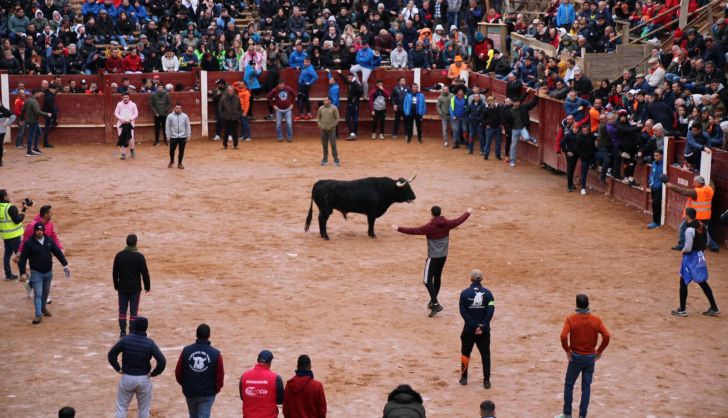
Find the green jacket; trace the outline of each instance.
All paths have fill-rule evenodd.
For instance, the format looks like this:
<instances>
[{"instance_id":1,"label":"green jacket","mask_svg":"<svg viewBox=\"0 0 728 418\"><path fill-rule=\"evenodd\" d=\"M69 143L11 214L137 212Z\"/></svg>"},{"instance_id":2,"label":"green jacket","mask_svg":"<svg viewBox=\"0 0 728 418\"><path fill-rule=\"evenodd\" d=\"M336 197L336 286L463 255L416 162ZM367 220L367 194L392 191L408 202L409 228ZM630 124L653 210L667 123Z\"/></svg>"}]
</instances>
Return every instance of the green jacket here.
<instances>
[{"instance_id":1,"label":"green jacket","mask_svg":"<svg viewBox=\"0 0 728 418\"><path fill-rule=\"evenodd\" d=\"M171 101L166 91L161 94L156 91L149 96L149 103L150 107L156 115L162 116L166 116L169 112L171 107Z\"/></svg>"},{"instance_id":2,"label":"green jacket","mask_svg":"<svg viewBox=\"0 0 728 418\"><path fill-rule=\"evenodd\" d=\"M22 109L23 120L28 123L38 123L39 115L48 116L49 114L41 111L40 106L37 100L33 97L28 97L25 102Z\"/></svg>"},{"instance_id":3,"label":"green jacket","mask_svg":"<svg viewBox=\"0 0 728 418\"><path fill-rule=\"evenodd\" d=\"M447 94L442 94L438 97L437 102L437 112L442 119L450 119L449 107L451 100L454 95L448 92Z\"/></svg>"}]
</instances>

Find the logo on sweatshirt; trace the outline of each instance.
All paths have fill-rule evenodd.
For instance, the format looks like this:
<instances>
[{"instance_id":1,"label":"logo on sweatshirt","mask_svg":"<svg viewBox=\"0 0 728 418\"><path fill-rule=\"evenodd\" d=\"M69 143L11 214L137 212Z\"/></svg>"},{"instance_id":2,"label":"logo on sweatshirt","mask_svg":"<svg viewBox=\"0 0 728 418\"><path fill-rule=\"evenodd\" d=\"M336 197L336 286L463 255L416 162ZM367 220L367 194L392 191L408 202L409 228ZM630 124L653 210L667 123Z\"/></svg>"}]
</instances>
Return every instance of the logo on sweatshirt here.
<instances>
[{"instance_id":1,"label":"logo on sweatshirt","mask_svg":"<svg viewBox=\"0 0 728 418\"><path fill-rule=\"evenodd\" d=\"M200 373L206 371L210 367L211 360L208 354L202 351L196 351L191 354L188 359L188 365L192 371Z\"/></svg>"},{"instance_id":2,"label":"logo on sweatshirt","mask_svg":"<svg viewBox=\"0 0 728 418\"><path fill-rule=\"evenodd\" d=\"M278 98L282 101L286 101L288 99L288 95L287 91L283 90L280 90L278 94Z\"/></svg>"},{"instance_id":3,"label":"logo on sweatshirt","mask_svg":"<svg viewBox=\"0 0 728 418\"><path fill-rule=\"evenodd\" d=\"M485 293L486 292L479 292L475 291L475 296L472 300L471 308L482 308L483 306L483 297Z\"/></svg>"}]
</instances>

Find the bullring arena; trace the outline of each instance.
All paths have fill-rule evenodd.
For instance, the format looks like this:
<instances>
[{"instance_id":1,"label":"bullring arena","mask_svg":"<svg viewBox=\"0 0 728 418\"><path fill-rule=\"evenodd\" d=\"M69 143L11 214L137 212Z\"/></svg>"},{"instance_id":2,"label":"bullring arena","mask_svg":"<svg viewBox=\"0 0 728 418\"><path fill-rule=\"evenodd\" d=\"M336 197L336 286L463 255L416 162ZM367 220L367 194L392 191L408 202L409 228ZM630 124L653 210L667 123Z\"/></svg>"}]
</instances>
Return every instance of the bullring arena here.
<instances>
[{"instance_id":1,"label":"bullring arena","mask_svg":"<svg viewBox=\"0 0 728 418\"><path fill-rule=\"evenodd\" d=\"M119 376L107 364L106 353L118 339L116 295L111 282L111 263L128 233L135 232L151 269L152 291L142 297L140 314L150 318L149 334L168 357L167 371L154 379L153 417L185 417L187 406L173 375L181 347L194 341L194 328L203 321L212 327L212 341L225 357L226 381L212 411L216 417L240 416L237 381L263 347L274 351L273 370L288 380L300 353L310 353L316 378L325 385L330 417L379 417L387 395L398 383L408 383L423 395L429 417L474 417L483 398L496 401L500 417L551 417L561 409L566 360L558 338L565 317L573 312L574 294L584 291L612 334L611 344L598 364L592 388L592 417L728 417L726 364L728 331L722 319L699 316L706 303L698 287L691 287L688 319L669 316L677 303L679 255L669 250L677 235L672 228L644 229L649 216L593 191L587 196L564 193L564 179L527 163L512 169L499 161L487 161L442 147L438 139L427 137L423 145L400 140L339 142L342 167L319 167L320 143L316 137L295 138L293 143L276 144L271 132L255 132L256 138L236 151L221 151L219 144L193 139L187 150L186 170L166 169L167 150L144 141L135 160L121 162L111 145L67 145L30 160L9 149L1 178L15 202L28 195L39 204L50 204L73 271L70 281L62 277L57 262L52 309L54 316L32 327L32 304L18 282L0 282L0 309L3 314L0 411L2 417L50 417L63 405L73 405L81 417L112 416ZM365 217L352 214L346 222L336 213L329 221L330 242L322 240L315 231L302 232L312 186L317 179L352 179L370 176L409 177L416 173L414 204L395 204L377 223L378 239L367 238ZM459 386L459 336L462 326L456 303L472 268L481 268L497 302L492 328L493 389L485 391L479 383L480 357L475 353L471 385ZM422 275L425 240L392 232L389 224L418 225L427 222L432 204L440 204L448 218L474 207L472 218L452 233L441 298L445 311L428 319ZM718 304L728 301L728 257L706 253Z\"/></svg>"}]
</instances>

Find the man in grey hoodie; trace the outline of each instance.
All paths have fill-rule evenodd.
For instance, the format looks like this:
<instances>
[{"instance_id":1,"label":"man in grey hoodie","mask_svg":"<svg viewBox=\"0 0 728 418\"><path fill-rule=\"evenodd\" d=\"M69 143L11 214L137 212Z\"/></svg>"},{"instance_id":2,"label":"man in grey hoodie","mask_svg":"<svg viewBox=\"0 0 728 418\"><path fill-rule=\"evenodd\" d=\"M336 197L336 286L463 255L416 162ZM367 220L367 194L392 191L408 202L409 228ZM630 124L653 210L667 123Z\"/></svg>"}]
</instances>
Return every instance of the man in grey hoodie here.
<instances>
[{"instance_id":1,"label":"man in grey hoodie","mask_svg":"<svg viewBox=\"0 0 728 418\"><path fill-rule=\"evenodd\" d=\"M437 112L441 119L442 133L443 140L443 144L446 148L449 144L449 136L448 129L450 126L450 116L449 109L451 100L453 95L449 90L449 86L442 86L441 93L437 100Z\"/></svg>"}]
</instances>

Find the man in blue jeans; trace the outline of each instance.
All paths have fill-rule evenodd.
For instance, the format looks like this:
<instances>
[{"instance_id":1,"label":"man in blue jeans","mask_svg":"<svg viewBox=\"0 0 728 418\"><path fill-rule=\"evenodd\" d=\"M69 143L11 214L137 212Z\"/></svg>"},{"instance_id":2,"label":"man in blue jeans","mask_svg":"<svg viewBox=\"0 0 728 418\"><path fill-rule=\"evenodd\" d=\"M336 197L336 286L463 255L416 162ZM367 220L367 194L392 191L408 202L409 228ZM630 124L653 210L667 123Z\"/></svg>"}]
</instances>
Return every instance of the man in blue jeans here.
<instances>
[{"instance_id":1,"label":"man in blue jeans","mask_svg":"<svg viewBox=\"0 0 728 418\"><path fill-rule=\"evenodd\" d=\"M582 389L579 411L579 418L586 418L590 397L590 387L594 371L595 363L600 358L610 341L610 335L600 318L590 313L588 296L584 294L577 294L576 299L576 313L567 317L561 333L561 341L569 362L567 369L565 380L563 414L554 418L571 418L572 411L573 389L578 377L582 375L581 391ZM603 337L600 346L595 350L599 333Z\"/></svg>"},{"instance_id":2,"label":"man in blue jeans","mask_svg":"<svg viewBox=\"0 0 728 418\"><path fill-rule=\"evenodd\" d=\"M209 418L216 396L224 385L224 370L222 354L210 344L210 327L206 324L201 324L197 327L196 336L196 342L184 348L178 360L175 371L176 380L181 386L186 399L190 418Z\"/></svg>"},{"instance_id":3,"label":"man in blue jeans","mask_svg":"<svg viewBox=\"0 0 728 418\"><path fill-rule=\"evenodd\" d=\"M52 279L52 256L56 257L64 267L64 273L68 279L70 276L70 271L67 260L60 249L53 240L45 236L45 225L41 222L37 222L34 227L34 235L25 244L21 253L19 263L19 268L21 275L21 279L27 280L26 269L26 262L29 262L30 268L30 282L34 291L34 296L35 316L32 323L38 325L41 321L41 315L48 317L52 316L46 307L47 300L50 290Z\"/></svg>"}]
</instances>

